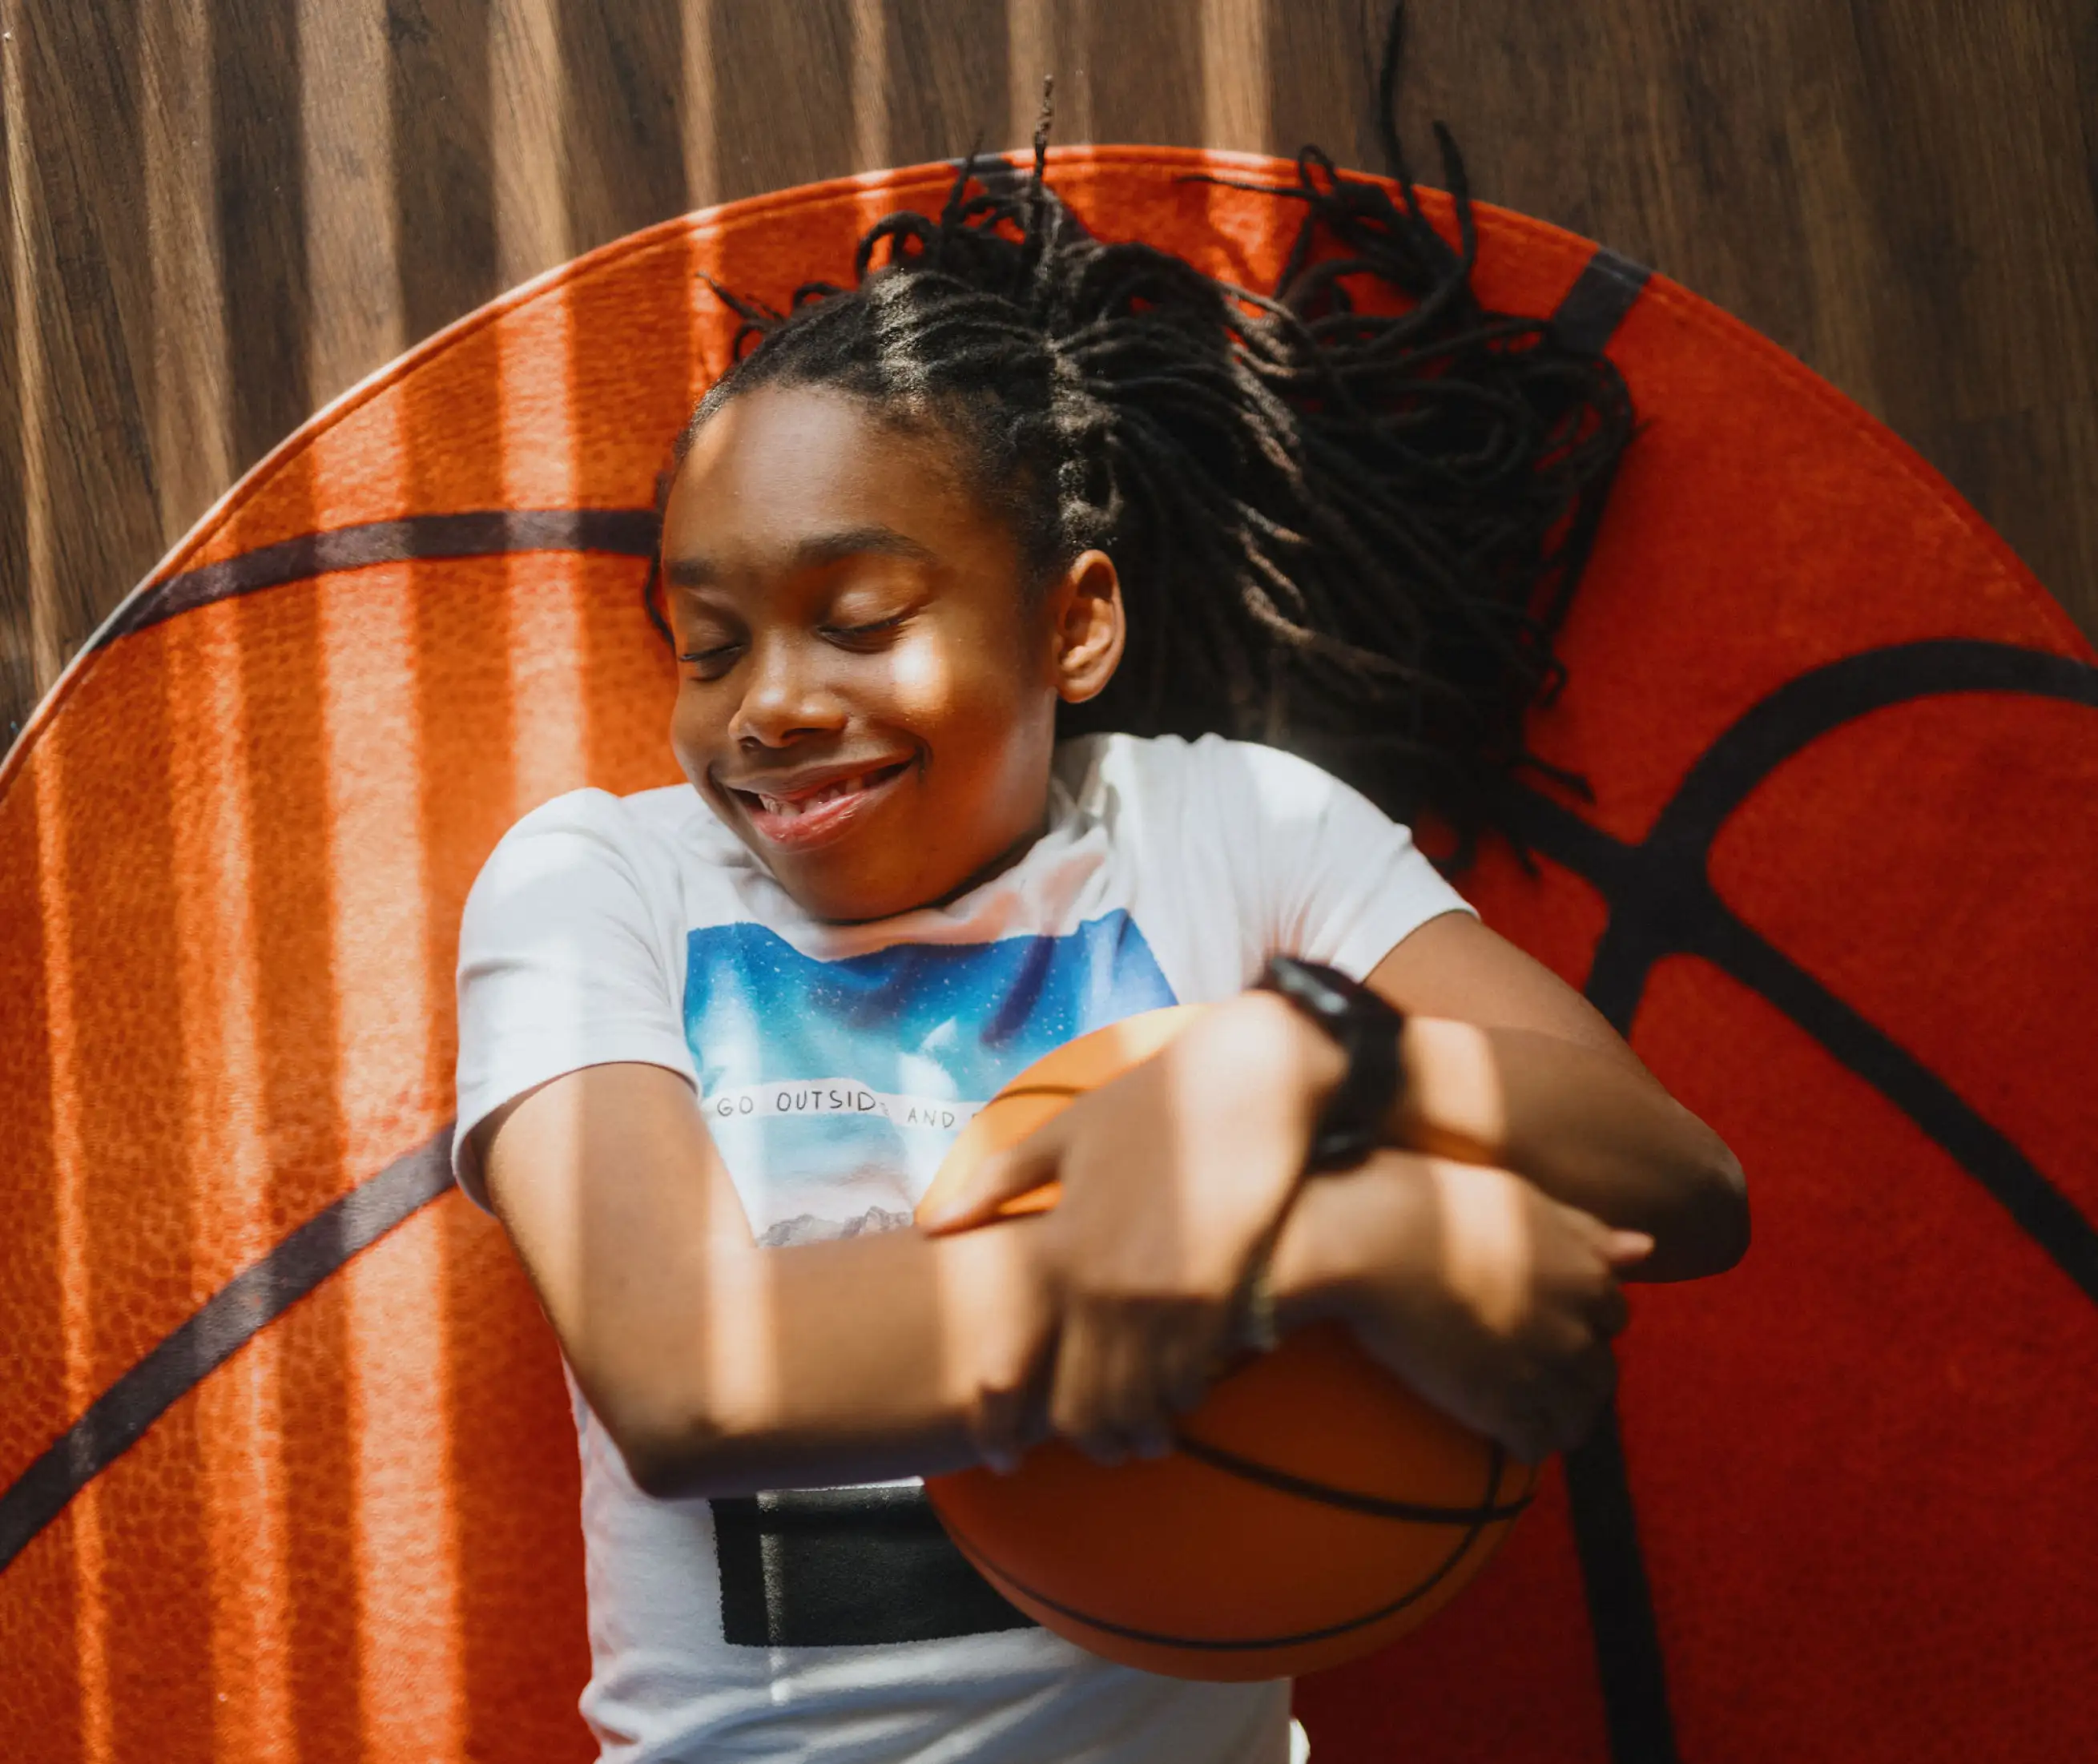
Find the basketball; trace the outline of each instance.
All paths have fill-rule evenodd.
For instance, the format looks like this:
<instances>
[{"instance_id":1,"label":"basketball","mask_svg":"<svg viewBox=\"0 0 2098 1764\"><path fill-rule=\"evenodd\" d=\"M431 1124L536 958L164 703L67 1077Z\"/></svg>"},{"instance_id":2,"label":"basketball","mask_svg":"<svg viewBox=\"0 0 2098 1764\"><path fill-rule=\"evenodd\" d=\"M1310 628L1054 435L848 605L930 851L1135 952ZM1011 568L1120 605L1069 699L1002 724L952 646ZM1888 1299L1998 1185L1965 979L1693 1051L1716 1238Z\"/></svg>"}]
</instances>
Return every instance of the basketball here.
<instances>
[{"instance_id":1,"label":"basketball","mask_svg":"<svg viewBox=\"0 0 2098 1764\"><path fill-rule=\"evenodd\" d=\"M1536 1472L1424 1402L1358 1349L1344 1326L1320 1324L1224 1375L1176 1428L1176 1450L1165 1457L1102 1467L1062 1440L1039 1445L1007 1476L979 1468L926 1480L927 1495L958 1547L1012 1603L1050 1629L1101 1656L1189 1679L1252 1680L1300 1675L1365 1654L1415 1627L1455 1596L1482 1568L1530 1498ZM1158 1051L1202 1007L1178 1007L1137 1016L1073 1041L1018 1074L968 1126L943 1164L928 1200L984 1155L1016 1142L1078 1096ZM1053 1205L1054 1185L1007 1204L1007 1214Z\"/></svg>"}]
</instances>

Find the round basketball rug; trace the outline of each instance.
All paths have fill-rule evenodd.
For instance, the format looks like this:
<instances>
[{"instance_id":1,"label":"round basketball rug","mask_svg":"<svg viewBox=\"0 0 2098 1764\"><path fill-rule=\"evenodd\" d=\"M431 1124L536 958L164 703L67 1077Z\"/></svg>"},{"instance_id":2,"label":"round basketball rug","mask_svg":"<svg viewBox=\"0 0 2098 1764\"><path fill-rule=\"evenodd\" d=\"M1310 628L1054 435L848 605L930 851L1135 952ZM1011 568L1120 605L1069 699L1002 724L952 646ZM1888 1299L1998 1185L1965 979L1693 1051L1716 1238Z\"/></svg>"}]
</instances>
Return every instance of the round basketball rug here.
<instances>
[{"instance_id":1,"label":"round basketball rug","mask_svg":"<svg viewBox=\"0 0 2098 1764\"><path fill-rule=\"evenodd\" d=\"M640 607L652 480L668 439L727 351L731 322L698 276L770 297L848 269L851 241L880 212L938 203L952 172L940 165L775 194L659 226L582 258L453 326L317 416L251 472L112 618L0 766L0 1328L11 1370L0 1433L0 1756L42 1760L564 1760L591 1755L573 1703L586 1673L574 1445L553 1342L497 1229L448 1186L454 937L465 889L500 832L533 804L585 783L622 792L675 780L663 732L673 671ZM1570 682L1532 725L1537 751L1594 781L1592 803L1544 785L1523 800L1536 877L1493 844L1460 884L1488 921L1586 991L1749 1169L1757 1240L1742 1267L1718 1281L1635 1292L1617 1412L1596 1441L1557 1468L1481 1581L1417 1636L1298 1691L1319 1763L2033 1760L2084 1756L2098 1727L2098 1511L2087 1494L2098 1448L2098 674L2091 650L2001 542L1908 448L1775 347L1686 291L1562 230L1481 207L1479 294L1609 346L1646 419L1560 643ZM1112 147L1056 152L1051 180L1098 233L1143 236L1253 286L1271 282L1297 218L1285 204L1184 175L1281 176L1266 160Z\"/></svg>"}]
</instances>

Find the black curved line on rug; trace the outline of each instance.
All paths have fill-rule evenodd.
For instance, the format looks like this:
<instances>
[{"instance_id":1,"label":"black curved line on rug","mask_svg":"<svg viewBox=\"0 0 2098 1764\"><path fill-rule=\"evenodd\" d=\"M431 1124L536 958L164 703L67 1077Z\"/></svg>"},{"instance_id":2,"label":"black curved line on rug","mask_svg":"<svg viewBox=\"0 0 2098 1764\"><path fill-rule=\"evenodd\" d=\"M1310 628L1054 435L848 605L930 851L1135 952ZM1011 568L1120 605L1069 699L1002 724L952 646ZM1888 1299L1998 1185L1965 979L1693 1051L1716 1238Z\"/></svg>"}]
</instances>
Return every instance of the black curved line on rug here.
<instances>
[{"instance_id":1,"label":"black curved line on rug","mask_svg":"<svg viewBox=\"0 0 2098 1764\"><path fill-rule=\"evenodd\" d=\"M429 1139L392 1162L290 1233L257 1261L242 1270L98 1398L73 1424L0 1495L0 1572L94 1479L139 1439L167 1410L298 1300L316 1289L349 1261L452 1187L450 1122Z\"/></svg>"},{"instance_id":2,"label":"black curved line on rug","mask_svg":"<svg viewBox=\"0 0 2098 1764\"><path fill-rule=\"evenodd\" d=\"M1780 764L1825 735L1876 709L1963 691L1995 691L2098 706L2098 671L2069 657L1977 640L1943 638L1889 647L1842 659L1785 682L1717 739L1690 770L1643 841L1626 845L1538 792L1518 787L1511 820L1527 843L1596 887L1609 911L1583 991L1627 1039L1648 977L1657 960L1673 953L1699 954L1771 1003L1838 1061L1874 1087L1982 1184L2087 1297L2098 1303L2098 1231L2014 1144L1922 1064L1742 923L1719 899L1705 872L1711 846L1731 813ZM1564 1461L1615 1764L1673 1764L1677 1757L1660 1643L1629 1485L1621 1426L1613 1403L1592 1437Z\"/></svg>"},{"instance_id":3,"label":"black curved line on rug","mask_svg":"<svg viewBox=\"0 0 2098 1764\"><path fill-rule=\"evenodd\" d=\"M1678 1756L1657 1621L1638 1531L1618 1416L1613 1402L1599 1420L1589 1441L1564 1457L1569 1507L1613 1764L1676 1764ZM1550 323L1560 343L1601 353L1643 294L1651 273L1645 266L1599 245L1555 309ZM1630 1016L1617 1028L1628 1037Z\"/></svg>"},{"instance_id":4,"label":"black curved line on rug","mask_svg":"<svg viewBox=\"0 0 2098 1764\"><path fill-rule=\"evenodd\" d=\"M103 648L127 635L212 603L334 573L419 559L456 559L538 551L597 553L647 559L654 551L658 523L652 510L643 508L494 509L426 514L359 524L301 536L176 575L138 590L99 635L95 647Z\"/></svg>"},{"instance_id":5,"label":"black curved line on rug","mask_svg":"<svg viewBox=\"0 0 2098 1764\"><path fill-rule=\"evenodd\" d=\"M1780 765L1822 737L1874 711L1952 694L1990 691L2098 708L2098 669L2069 657L1973 639L1934 639L1889 647L1844 658L1785 682L1719 737L1694 764L1643 840L1631 845L1602 832L1565 807L1524 788L1515 818L1525 839L1598 889L1610 909L1584 991L1622 1033L1630 1026L1654 963L1670 954L1698 954L1768 1001L1894 1104L1987 1191L2088 1299L2098 1305L2098 1229L2015 1145L1920 1062L1746 925L1720 901L1705 872L1711 845L1735 809Z\"/></svg>"}]
</instances>

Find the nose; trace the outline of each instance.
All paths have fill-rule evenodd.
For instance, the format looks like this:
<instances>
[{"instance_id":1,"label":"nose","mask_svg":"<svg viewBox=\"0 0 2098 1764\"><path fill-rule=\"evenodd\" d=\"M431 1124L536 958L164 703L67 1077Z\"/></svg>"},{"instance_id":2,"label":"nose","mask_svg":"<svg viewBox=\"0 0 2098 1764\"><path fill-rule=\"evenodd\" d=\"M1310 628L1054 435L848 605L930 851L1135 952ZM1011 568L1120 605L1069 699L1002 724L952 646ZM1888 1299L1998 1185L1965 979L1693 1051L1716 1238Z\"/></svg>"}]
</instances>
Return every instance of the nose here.
<instances>
[{"instance_id":1,"label":"nose","mask_svg":"<svg viewBox=\"0 0 2098 1764\"><path fill-rule=\"evenodd\" d=\"M781 634L762 636L754 644L744 672L744 690L728 730L740 746L781 747L807 737L838 732L847 721L845 708L832 689L819 656L789 635Z\"/></svg>"}]
</instances>

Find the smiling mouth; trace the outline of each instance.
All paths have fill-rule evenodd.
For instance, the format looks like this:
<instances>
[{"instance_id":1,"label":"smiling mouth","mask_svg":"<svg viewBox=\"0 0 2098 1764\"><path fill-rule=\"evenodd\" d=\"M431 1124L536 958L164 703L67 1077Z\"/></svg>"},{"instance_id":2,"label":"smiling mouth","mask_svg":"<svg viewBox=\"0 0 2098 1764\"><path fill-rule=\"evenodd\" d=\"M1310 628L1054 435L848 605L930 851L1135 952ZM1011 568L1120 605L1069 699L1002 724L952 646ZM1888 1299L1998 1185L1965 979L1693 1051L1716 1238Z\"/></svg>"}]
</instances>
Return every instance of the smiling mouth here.
<instances>
[{"instance_id":1,"label":"smiling mouth","mask_svg":"<svg viewBox=\"0 0 2098 1764\"><path fill-rule=\"evenodd\" d=\"M752 788L727 787L753 827L770 843L805 845L840 829L909 769L910 761L898 761L830 780L813 789L783 796Z\"/></svg>"}]
</instances>

